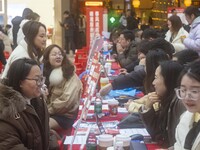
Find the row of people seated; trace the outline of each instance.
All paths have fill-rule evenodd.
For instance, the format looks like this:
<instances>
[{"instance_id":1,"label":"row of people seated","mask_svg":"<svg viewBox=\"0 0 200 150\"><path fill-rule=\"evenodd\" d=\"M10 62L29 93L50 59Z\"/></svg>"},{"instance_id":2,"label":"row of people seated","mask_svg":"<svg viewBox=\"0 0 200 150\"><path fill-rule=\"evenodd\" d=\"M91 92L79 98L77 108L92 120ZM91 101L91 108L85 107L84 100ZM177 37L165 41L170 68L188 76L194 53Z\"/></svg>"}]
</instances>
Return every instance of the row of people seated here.
<instances>
[{"instance_id":1,"label":"row of people seated","mask_svg":"<svg viewBox=\"0 0 200 150\"><path fill-rule=\"evenodd\" d=\"M166 61L163 60L168 60L172 58L172 54L173 50L169 50L169 46L167 51L159 47L159 44L155 44L160 49L151 49L144 51L142 59L145 59L145 70L143 66L142 69L133 72L126 75L123 75L117 78L110 84L109 84L100 90L101 95L105 95L112 89L118 79L119 88L143 86L144 91L147 95L143 98L139 100L133 101L133 105L130 104L128 108L137 106L137 111L140 115L141 120L142 119L145 126L154 140L158 142L161 146L165 148L173 146L176 141L175 138L175 134L176 126L178 125L180 116L186 109L183 104L181 100L177 97L174 90L178 85L178 78L180 73L183 68L183 64L185 64L189 62L199 58L198 53L194 51L190 50L184 50L179 52L174 55L179 57L180 62ZM125 81L127 76L132 79L127 82ZM158 105L155 105L156 102L159 102ZM136 106L135 103L140 104ZM137 56L140 57L141 53ZM185 57L185 62L183 61ZM157 40L153 40L154 42ZM144 43L141 45L145 45ZM143 46L139 46L140 48ZM145 48L148 49L149 47Z\"/></svg>"},{"instance_id":2,"label":"row of people seated","mask_svg":"<svg viewBox=\"0 0 200 150\"><path fill-rule=\"evenodd\" d=\"M197 7L191 6L185 10L185 15L188 22L191 26L191 29L189 33L183 28L183 25L179 16L175 15L170 16L167 21L168 31L164 32L164 36L162 36L161 31L153 29L150 28L143 31L136 29L132 31L133 30L122 30L121 32L121 29L115 30L111 33L111 38L110 38L113 43L113 53L112 51L113 56L119 63L121 67L127 69L129 73L131 71L132 71L134 67L138 64L136 47L140 41L145 39L150 41L151 40L158 38L162 38L164 39L171 44L174 48L174 53L181 51L185 49L192 49L195 51L199 52L200 47L199 42L199 37L200 35L198 31L199 27L200 23L199 25L200 12Z\"/></svg>"},{"instance_id":3,"label":"row of people seated","mask_svg":"<svg viewBox=\"0 0 200 150\"><path fill-rule=\"evenodd\" d=\"M57 149L58 147L56 135L58 137L54 130L71 128L73 123L77 116L79 108L79 104L82 90L82 83L75 73L75 67L69 60L61 47L53 44L46 48L46 26L40 22L34 21L28 21L23 27L24 38L11 54L8 60L3 73L1 77L2 81L1 88L2 95L6 95L0 100L1 104L1 114L0 125L1 129L0 133L2 134L0 141L0 149L31 149L38 150ZM47 88L43 85L46 84Z\"/></svg>"}]
</instances>

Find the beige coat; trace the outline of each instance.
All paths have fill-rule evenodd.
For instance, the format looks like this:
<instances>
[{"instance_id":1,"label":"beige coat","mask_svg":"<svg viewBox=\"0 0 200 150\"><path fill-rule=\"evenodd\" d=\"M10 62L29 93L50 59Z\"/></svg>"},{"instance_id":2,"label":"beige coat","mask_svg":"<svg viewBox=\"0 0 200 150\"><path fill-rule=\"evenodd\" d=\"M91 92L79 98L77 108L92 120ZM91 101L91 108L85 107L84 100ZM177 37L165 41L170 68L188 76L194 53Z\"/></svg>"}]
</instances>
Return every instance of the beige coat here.
<instances>
[{"instance_id":1,"label":"beige coat","mask_svg":"<svg viewBox=\"0 0 200 150\"><path fill-rule=\"evenodd\" d=\"M2 39L5 47L4 51L9 52L10 55L12 51L12 47L11 46L12 42L7 35L0 31L0 39Z\"/></svg>"},{"instance_id":2,"label":"beige coat","mask_svg":"<svg viewBox=\"0 0 200 150\"><path fill-rule=\"evenodd\" d=\"M59 69L54 69L51 73L49 79L50 83L50 87L48 101L48 110L50 114L61 114L65 115L70 118L76 118L78 113L80 100L82 91L82 84L80 80L76 74L74 74L67 82L63 77L61 68L57 68Z\"/></svg>"}]
</instances>

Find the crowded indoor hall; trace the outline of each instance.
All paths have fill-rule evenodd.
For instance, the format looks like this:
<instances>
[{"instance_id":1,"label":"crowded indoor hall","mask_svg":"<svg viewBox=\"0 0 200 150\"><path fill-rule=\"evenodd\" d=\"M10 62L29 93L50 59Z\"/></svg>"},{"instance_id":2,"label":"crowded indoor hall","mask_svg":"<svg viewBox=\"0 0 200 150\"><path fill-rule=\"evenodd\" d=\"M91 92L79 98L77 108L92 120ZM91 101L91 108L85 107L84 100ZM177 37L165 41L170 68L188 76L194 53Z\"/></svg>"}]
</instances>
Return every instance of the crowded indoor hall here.
<instances>
[{"instance_id":1,"label":"crowded indoor hall","mask_svg":"<svg viewBox=\"0 0 200 150\"><path fill-rule=\"evenodd\" d=\"M0 0L0 135L0 150L200 150L200 13L200 0L41 0Z\"/></svg>"}]
</instances>

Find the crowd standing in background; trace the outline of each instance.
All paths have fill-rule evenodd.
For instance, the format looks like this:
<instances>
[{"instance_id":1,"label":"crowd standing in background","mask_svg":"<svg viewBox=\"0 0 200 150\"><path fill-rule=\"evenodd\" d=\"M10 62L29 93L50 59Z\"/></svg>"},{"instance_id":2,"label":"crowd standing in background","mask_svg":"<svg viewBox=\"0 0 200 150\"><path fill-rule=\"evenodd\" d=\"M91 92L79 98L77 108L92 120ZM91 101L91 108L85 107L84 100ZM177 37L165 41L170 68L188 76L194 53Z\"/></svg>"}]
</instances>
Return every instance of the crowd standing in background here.
<instances>
[{"instance_id":1,"label":"crowd standing in background","mask_svg":"<svg viewBox=\"0 0 200 150\"><path fill-rule=\"evenodd\" d=\"M60 22L60 25L64 28L65 32L65 50L68 55L70 51L71 49L74 55L75 52L75 45L74 38L75 34L74 36L75 23L74 19L71 15L69 11L65 11L63 14L64 20L63 22Z\"/></svg>"},{"instance_id":2,"label":"crowd standing in background","mask_svg":"<svg viewBox=\"0 0 200 150\"><path fill-rule=\"evenodd\" d=\"M0 39L2 40L5 47L4 48L4 52L8 52L10 55L12 51L12 46L11 48L12 44L12 41L9 37L5 30L0 26Z\"/></svg>"},{"instance_id":3,"label":"crowd standing in background","mask_svg":"<svg viewBox=\"0 0 200 150\"><path fill-rule=\"evenodd\" d=\"M12 26L13 40L13 48L14 50L17 46L17 34L20 28L20 25L23 19L25 19L30 13L34 13L33 12L30 8L25 8L23 11L22 16L17 16L13 18L11 22L12 22Z\"/></svg>"},{"instance_id":4,"label":"crowd standing in background","mask_svg":"<svg viewBox=\"0 0 200 150\"><path fill-rule=\"evenodd\" d=\"M120 26L119 28L124 29L127 27L127 21L125 12L124 11L121 15L121 16L119 20Z\"/></svg>"},{"instance_id":5,"label":"crowd standing in background","mask_svg":"<svg viewBox=\"0 0 200 150\"><path fill-rule=\"evenodd\" d=\"M30 13L21 21L19 31L18 29L17 38L17 44L18 46L22 39L23 41L24 38L24 34L22 30L23 27L25 23L29 21L29 20L34 21L39 21L40 17L37 13L33 12Z\"/></svg>"},{"instance_id":6,"label":"crowd standing in background","mask_svg":"<svg viewBox=\"0 0 200 150\"><path fill-rule=\"evenodd\" d=\"M128 9L126 13L127 27L125 27L129 30L133 30L137 28L138 28L138 20L136 18L136 13L133 11L129 10Z\"/></svg>"}]
</instances>

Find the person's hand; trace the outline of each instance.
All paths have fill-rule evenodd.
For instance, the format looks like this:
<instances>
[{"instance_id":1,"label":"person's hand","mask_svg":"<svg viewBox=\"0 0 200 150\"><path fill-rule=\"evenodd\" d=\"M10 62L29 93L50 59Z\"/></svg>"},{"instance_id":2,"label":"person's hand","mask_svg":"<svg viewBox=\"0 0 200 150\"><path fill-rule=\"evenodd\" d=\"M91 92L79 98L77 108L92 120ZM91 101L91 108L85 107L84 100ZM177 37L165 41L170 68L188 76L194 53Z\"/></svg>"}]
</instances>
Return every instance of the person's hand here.
<instances>
[{"instance_id":1,"label":"person's hand","mask_svg":"<svg viewBox=\"0 0 200 150\"><path fill-rule=\"evenodd\" d=\"M108 44L108 50L111 50L113 47L113 45L110 41Z\"/></svg>"},{"instance_id":2,"label":"person's hand","mask_svg":"<svg viewBox=\"0 0 200 150\"><path fill-rule=\"evenodd\" d=\"M104 96L108 94L112 89L112 84L108 83L110 84L108 84L101 88L99 92L101 96Z\"/></svg>"},{"instance_id":3,"label":"person's hand","mask_svg":"<svg viewBox=\"0 0 200 150\"><path fill-rule=\"evenodd\" d=\"M180 37L182 42L183 44L183 42L186 37L185 35L184 35Z\"/></svg>"},{"instance_id":4,"label":"person's hand","mask_svg":"<svg viewBox=\"0 0 200 150\"><path fill-rule=\"evenodd\" d=\"M62 28L63 26L63 24L60 20L59 23Z\"/></svg>"},{"instance_id":5,"label":"person's hand","mask_svg":"<svg viewBox=\"0 0 200 150\"><path fill-rule=\"evenodd\" d=\"M154 103L159 102L160 102L160 98L159 97L156 93L157 92L151 92L153 93L149 93L145 104L145 109L151 109L152 108Z\"/></svg>"},{"instance_id":6,"label":"person's hand","mask_svg":"<svg viewBox=\"0 0 200 150\"><path fill-rule=\"evenodd\" d=\"M125 103L124 102L124 107L128 110L130 103L134 100L131 99L129 100Z\"/></svg>"},{"instance_id":7,"label":"person's hand","mask_svg":"<svg viewBox=\"0 0 200 150\"><path fill-rule=\"evenodd\" d=\"M49 94L49 92L47 87L44 83L41 88L41 91L44 96L48 96Z\"/></svg>"},{"instance_id":8,"label":"person's hand","mask_svg":"<svg viewBox=\"0 0 200 150\"><path fill-rule=\"evenodd\" d=\"M127 70L124 68L122 68L118 71L120 71L120 74L124 74L124 75L128 74Z\"/></svg>"},{"instance_id":9,"label":"person's hand","mask_svg":"<svg viewBox=\"0 0 200 150\"><path fill-rule=\"evenodd\" d=\"M120 43L117 43L116 46L117 52L118 54L122 54L125 50L124 47L123 49Z\"/></svg>"},{"instance_id":10,"label":"person's hand","mask_svg":"<svg viewBox=\"0 0 200 150\"><path fill-rule=\"evenodd\" d=\"M146 62L146 58L142 58L141 60L140 58L139 65L144 65L145 67Z\"/></svg>"},{"instance_id":11,"label":"person's hand","mask_svg":"<svg viewBox=\"0 0 200 150\"><path fill-rule=\"evenodd\" d=\"M112 59L116 59L117 58L117 54L112 54L111 57Z\"/></svg>"},{"instance_id":12,"label":"person's hand","mask_svg":"<svg viewBox=\"0 0 200 150\"><path fill-rule=\"evenodd\" d=\"M64 25L65 29L69 29L69 25L65 23Z\"/></svg>"}]
</instances>

